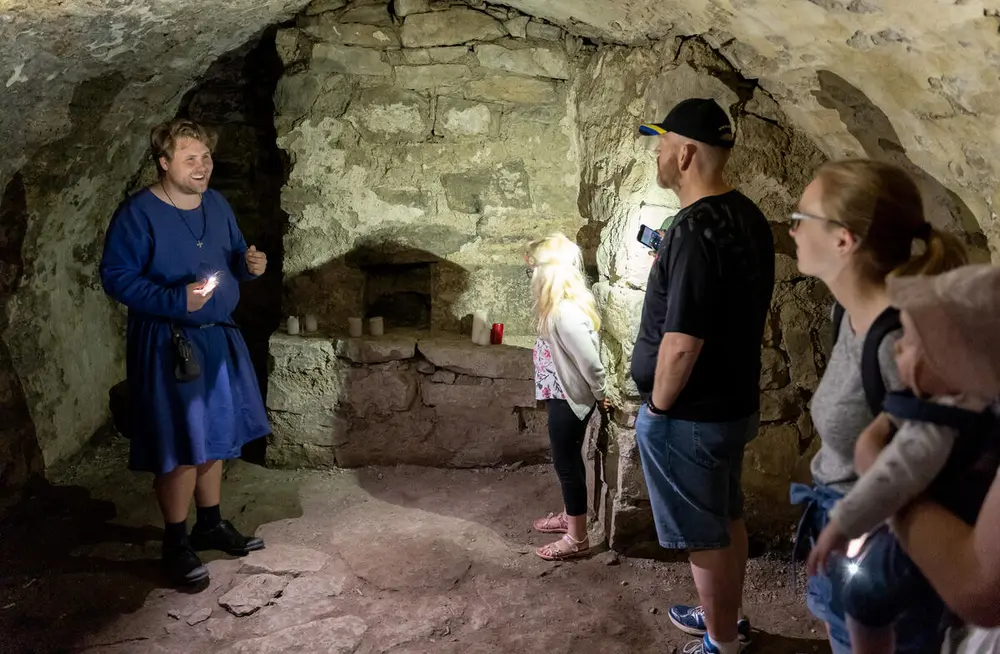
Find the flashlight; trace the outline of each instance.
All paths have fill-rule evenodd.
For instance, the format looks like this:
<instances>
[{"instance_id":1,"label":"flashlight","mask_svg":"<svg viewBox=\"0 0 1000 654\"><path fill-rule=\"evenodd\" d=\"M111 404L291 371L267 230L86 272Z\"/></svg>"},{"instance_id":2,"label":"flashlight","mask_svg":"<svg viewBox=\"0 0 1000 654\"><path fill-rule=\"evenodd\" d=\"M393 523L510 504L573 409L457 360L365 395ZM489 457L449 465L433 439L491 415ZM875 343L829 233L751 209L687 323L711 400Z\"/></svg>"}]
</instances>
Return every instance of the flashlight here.
<instances>
[{"instance_id":1,"label":"flashlight","mask_svg":"<svg viewBox=\"0 0 1000 654\"><path fill-rule=\"evenodd\" d=\"M855 558L860 552L867 538L867 534L859 538L853 539L849 542L846 552L847 557L851 559ZM858 563L854 561L849 561L847 565L847 572L849 576L853 576L860 571L860 567Z\"/></svg>"},{"instance_id":2,"label":"flashlight","mask_svg":"<svg viewBox=\"0 0 1000 654\"><path fill-rule=\"evenodd\" d=\"M200 295L205 296L212 292L218 285L218 272L209 276L205 281L201 288L194 291Z\"/></svg>"}]
</instances>

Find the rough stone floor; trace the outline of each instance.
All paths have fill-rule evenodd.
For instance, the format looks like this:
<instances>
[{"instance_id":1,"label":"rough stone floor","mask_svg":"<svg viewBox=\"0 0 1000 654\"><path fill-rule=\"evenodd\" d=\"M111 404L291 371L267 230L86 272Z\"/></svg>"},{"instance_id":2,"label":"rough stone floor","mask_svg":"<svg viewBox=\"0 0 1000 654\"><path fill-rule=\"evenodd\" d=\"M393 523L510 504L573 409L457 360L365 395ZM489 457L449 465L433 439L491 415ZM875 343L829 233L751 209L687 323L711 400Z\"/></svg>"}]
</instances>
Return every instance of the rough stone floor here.
<instances>
[{"instance_id":1,"label":"rough stone floor","mask_svg":"<svg viewBox=\"0 0 1000 654\"><path fill-rule=\"evenodd\" d=\"M117 438L87 452L82 458L52 475L48 486L10 512L0 524L0 652L210 653L306 652L349 653L663 653L680 652L688 639L671 627L665 612L670 603L691 601L694 592L686 564L620 559L608 551L584 561L554 565L539 560L531 551L548 537L530 532L530 520L560 506L554 473L545 465L504 470L370 469L354 471L276 471L237 461L227 468L223 510L241 528L264 536L268 549L240 561L222 556L210 560L211 584L197 593L167 589L156 565L161 528L147 479L125 471L126 442ZM751 561L746 608L758 629L753 651L771 654L829 652L799 593L791 589L791 571L783 556Z\"/></svg>"}]
</instances>

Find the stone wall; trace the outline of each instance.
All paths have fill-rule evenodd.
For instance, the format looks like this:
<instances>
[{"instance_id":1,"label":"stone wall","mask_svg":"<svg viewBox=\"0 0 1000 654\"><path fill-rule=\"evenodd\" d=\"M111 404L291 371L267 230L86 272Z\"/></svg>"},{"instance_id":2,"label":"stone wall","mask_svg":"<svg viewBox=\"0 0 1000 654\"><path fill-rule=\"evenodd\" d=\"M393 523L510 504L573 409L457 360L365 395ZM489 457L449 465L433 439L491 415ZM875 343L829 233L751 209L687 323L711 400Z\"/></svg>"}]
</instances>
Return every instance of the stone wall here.
<instances>
[{"instance_id":1,"label":"stone wall","mask_svg":"<svg viewBox=\"0 0 1000 654\"><path fill-rule=\"evenodd\" d=\"M275 95L279 145L288 152L292 168L281 201L291 220L285 240L286 309L291 313L315 312L326 325L343 331L348 316L370 313L365 291L390 265L410 266L405 272L428 277L425 288L408 290L424 297L430 313L429 328L457 332L473 310L486 309L491 321L504 322L508 334L529 332L530 294L522 260L526 244L532 239L559 229L574 239L584 223L577 208L579 174L572 78L582 59L580 40L568 37L559 29L495 5L480 11L454 3L399 0L393 4L318 2L293 27L278 32L278 47L287 69Z\"/></svg>"},{"instance_id":2,"label":"stone wall","mask_svg":"<svg viewBox=\"0 0 1000 654\"><path fill-rule=\"evenodd\" d=\"M456 337L396 334L375 338L342 339L325 336L293 336L278 332L271 338L272 369L267 407L272 430L267 449L268 464L281 467L349 467L404 464L444 467L474 467L547 461L549 446L544 412L535 405L531 350L507 345L484 347Z\"/></svg>"},{"instance_id":3,"label":"stone wall","mask_svg":"<svg viewBox=\"0 0 1000 654\"><path fill-rule=\"evenodd\" d=\"M0 60L5 62L4 90L0 101L0 188L21 185L25 228L20 257L23 267L15 290L6 299L6 317L0 334L20 390L46 466L74 454L108 419L108 389L124 377L124 313L102 293L97 272L105 229L147 153L149 127L174 116L183 95L216 57L248 41L266 25L300 10L306 0L221 0L208 6L186 0L99 3L44 0L5 6L0 16ZM1 198L5 231L9 197Z\"/></svg>"}]
</instances>

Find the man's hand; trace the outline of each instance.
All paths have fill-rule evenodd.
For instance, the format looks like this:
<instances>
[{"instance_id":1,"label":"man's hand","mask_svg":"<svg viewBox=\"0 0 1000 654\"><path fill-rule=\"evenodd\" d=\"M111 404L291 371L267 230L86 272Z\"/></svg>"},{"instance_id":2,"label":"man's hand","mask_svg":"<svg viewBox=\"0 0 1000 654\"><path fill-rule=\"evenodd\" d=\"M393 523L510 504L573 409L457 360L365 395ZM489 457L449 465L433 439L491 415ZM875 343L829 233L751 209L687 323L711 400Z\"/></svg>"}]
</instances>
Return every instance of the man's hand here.
<instances>
[{"instance_id":1,"label":"man's hand","mask_svg":"<svg viewBox=\"0 0 1000 654\"><path fill-rule=\"evenodd\" d=\"M658 249L654 249L650 248L648 254L651 259L656 257L657 253L658 253ZM660 237L662 243L662 238L665 237L666 231L661 229L662 230L656 230L656 232Z\"/></svg>"},{"instance_id":2,"label":"man's hand","mask_svg":"<svg viewBox=\"0 0 1000 654\"><path fill-rule=\"evenodd\" d=\"M210 289L205 293L206 282L194 282L186 286L186 304L188 313L192 313L199 310L211 299L214 294L214 290Z\"/></svg>"},{"instance_id":3,"label":"man's hand","mask_svg":"<svg viewBox=\"0 0 1000 654\"><path fill-rule=\"evenodd\" d=\"M846 553L850 541L837 527L835 523L830 521L821 533L809 555L806 563L807 571L810 576L815 576L821 571L826 571L830 554L837 553Z\"/></svg>"},{"instance_id":4,"label":"man's hand","mask_svg":"<svg viewBox=\"0 0 1000 654\"><path fill-rule=\"evenodd\" d=\"M692 370L699 355L704 341L686 334L675 332L669 332L663 335L658 353L654 377L654 384L649 403L662 412L668 411L672 406L687 383Z\"/></svg>"},{"instance_id":5,"label":"man's hand","mask_svg":"<svg viewBox=\"0 0 1000 654\"><path fill-rule=\"evenodd\" d=\"M255 246L251 245L246 254L246 262L247 268L251 275L258 276L262 275L266 269L267 258L265 253L257 251Z\"/></svg>"}]
</instances>

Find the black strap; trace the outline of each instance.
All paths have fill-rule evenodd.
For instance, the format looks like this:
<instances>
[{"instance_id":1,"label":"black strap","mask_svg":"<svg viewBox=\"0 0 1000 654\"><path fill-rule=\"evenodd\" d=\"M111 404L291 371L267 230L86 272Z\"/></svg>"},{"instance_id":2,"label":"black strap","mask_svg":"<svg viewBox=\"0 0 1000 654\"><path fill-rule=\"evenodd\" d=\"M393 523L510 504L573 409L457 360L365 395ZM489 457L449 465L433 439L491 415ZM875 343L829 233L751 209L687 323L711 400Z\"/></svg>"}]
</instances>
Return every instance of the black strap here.
<instances>
[{"instance_id":1,"label":"black strap","mask_svg":"<svg viewBox=\"0 0 1000 654\"><path fill-rule=\"evenodd\" d=\"M886 389L881 372L879 357L879 350L882 342L889 333L901 329L901 323L898 309L889 306L876 319L869 329L865 337L862 355L862 382L867 402L873 415L877 416L882 410L883 403L886 393Z\"/></svg>"},{"instance_id":2,"label":"black strap","mask_svg":"<svg viewBox=\"0 0 1000 654\"><path fill-rule=\"evenodd\" d=\"M863 345L861 366L862 382L866 400L873 415L877 416L881 411L886 392L886 388L882 376L878 353L883 340L892 332L901 329L901 325L898 308L888 307L876 318L866 334ZM835 302L832 308L833 331L835 343L840 333L845 313L843 306Z\"/></svg>"},{"instance_id":3,"label":"black strap","mask_svg":"<svg viewBox=\"0 0 1000 654\"><path fill-rule=\"evenodd\" d=\"M836 343L841 330L841 328L845 311L844 307L837 302L834 302L832 309L831 317L833 329L832 341L831 346L831 350Z\"/></svg>"},{"instance_id":4,"label":"black strap","mask_svg":"<svg viewBox=\"0 0 1000 654\"><path fill-rule=\"evenodd\" d=\"M913 420L953 428L964 434L979 434L989 432L996 424L998 419L991 410L975 411L953 406L942 405L919 398L909 391L890 392L885 396L884 411L897 418L907 420Z\"/></svg>"}]
</instances>

